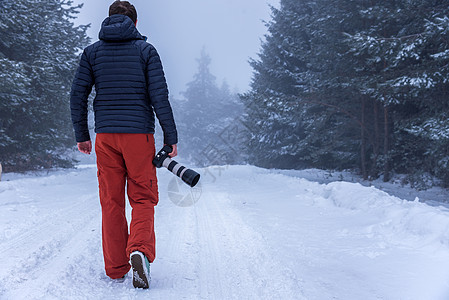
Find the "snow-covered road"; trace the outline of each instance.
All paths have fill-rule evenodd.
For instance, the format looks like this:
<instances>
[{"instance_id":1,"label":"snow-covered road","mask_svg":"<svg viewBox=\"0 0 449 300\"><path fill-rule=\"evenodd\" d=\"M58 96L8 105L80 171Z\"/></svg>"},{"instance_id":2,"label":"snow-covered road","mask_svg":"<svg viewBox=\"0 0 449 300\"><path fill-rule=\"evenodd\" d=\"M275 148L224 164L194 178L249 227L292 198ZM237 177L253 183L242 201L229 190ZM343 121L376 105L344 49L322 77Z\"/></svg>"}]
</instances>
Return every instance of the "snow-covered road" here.
<instances>
[{"instance_id":1,"label":"snow-covered road","mask_svg":"<svg viewBox=\"0 0 449 300\"><path fill-rule=\"evenodd\" d=\"M401 200L378 190L352 183L336 182L325 185L303 179L249 166L212 167L202 170L201 188L192 191L195 204L188 206L180 205L179 200L190 201L190 190L173 180L174 176L165 170L158 170L160 198L156 213L157 258L152 267L152 281L150 290L134 290L129 275L123 283L113 282L104 275L101 248L101 219L95 166L85 166L76 170L56 171L38 176L23 176L6 174L0 184L0 299L302 299L449 299L449 212L446 208Z\"/></svg>"}]
</instances>

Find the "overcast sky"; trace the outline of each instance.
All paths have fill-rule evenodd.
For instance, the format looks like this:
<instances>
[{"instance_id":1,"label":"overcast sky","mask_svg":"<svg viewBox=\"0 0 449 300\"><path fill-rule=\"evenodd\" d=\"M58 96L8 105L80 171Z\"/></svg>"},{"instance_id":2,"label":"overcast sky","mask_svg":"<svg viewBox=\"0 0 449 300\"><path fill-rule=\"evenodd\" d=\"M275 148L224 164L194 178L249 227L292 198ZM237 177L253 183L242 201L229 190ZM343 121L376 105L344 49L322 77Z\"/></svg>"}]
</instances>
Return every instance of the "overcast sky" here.
<instances>
[{"instance_id":1,"label":"overcast sky","mask_svg":"<svg viewBox=\"0 0 449 300\"><path fill-rule=\"evenodd\" d=\"M186 89L185 84L191 80L197 68L196 60L199 56L203 45L212 58L211 71L216 77L219 86L224 78L232 89L237 89L239 93L248 90L252 72L251 68L248 63L250 57L255 58L260 49L261 40L266 32L266 28L262 21L270 21L270 5L279 6L279 0L161 0L135 0L130 2L135 5L138 15L138 22L137 27L140 33L148 37L148 41L154 45L160 54L171 93L176 96ZM97 40L101 23L108 14L108 8L113 0L75 0L74 3L85 3L75 23L80 24L92 24L88 33L93 42Z\"/></svg>"}]
</instances>

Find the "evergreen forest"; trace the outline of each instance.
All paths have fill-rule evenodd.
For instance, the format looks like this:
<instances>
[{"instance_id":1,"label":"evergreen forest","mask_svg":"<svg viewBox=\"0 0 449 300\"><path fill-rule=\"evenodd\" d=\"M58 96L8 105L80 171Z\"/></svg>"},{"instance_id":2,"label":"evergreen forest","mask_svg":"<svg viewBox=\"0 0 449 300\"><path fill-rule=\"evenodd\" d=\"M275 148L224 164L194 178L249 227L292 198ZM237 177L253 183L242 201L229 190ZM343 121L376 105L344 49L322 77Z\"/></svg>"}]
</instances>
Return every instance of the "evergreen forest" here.
<instances>
[{"instance_id":1,"label":"evergreen forest","mask_svg":"<svg viewBox=\"0 0 449 300\"><path fill-rule=\"evenodd\" d=\"M23 171L44 168L71 166L73 162L65 153L75 144L68 102L71 85L79 60L79 54L89 41L86 32L87 26L74 26L73 21L81 6L74 6L73 1L63 0L0 0L0 159L5 171Z\"/></svg>"},{"instance_id":2,"label":"evergreen forest","mask_svg":"<svg viewBox=\"0 0 449 300\"><path fill-rule=\"evenodd\" d=\"M387 182L396 174L405 174L404 182L419 188L424 188L435 183L449 186L449 5L449 1L441 0L383 0L377 1L281 0L279 8L272 8L272 19L267 23L268 31L258 56L250 61L254 71L250 90L241 96L245 108L248 137L247 149L253 153L249 158L250 163L267 168L318 168L334 170L354 170L366 179L382 178Z\"/></svg>"}]
</instances>

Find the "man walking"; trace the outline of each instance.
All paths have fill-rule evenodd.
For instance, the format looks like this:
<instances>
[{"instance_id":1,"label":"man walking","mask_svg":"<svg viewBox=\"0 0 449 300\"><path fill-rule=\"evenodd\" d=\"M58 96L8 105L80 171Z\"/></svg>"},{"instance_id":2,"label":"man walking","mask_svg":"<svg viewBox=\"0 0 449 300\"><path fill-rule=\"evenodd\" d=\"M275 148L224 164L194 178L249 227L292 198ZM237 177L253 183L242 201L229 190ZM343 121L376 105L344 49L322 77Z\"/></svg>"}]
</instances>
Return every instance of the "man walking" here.
<instances>
[{"instance_id":1,"label":"man walking","mask_svg":"<svg viewBox=\"0 0 449 300\"><path fill-rule=\"evenodd\" d=\"M133 5L126 1L116 1L109 7L109 17L103 21L99 35L99 41L87 47L84 51L73 82L70 101L71 113L78 148L82 153L90 154L92 147L88 129L87 114L87 100L93 86L95 85L96 95L94 102L96 142L95 147L97 158L98 176L102 214L102 243L106 274L113 279L123 278L132 266L133 272L133 285L137 288L150 288L149 263L155 259L154 207L158 202L158 188L155 168L151 163L155 155L154 130L156 114L164 134L164 143L173 147L172 157L177 156L177 132L171 107L168 98L168 91L161 62L156 49L137 31L137 13ZM132 209L132 218L129 230L125 214L125 184Z\"/></svg>"}]
</instances>

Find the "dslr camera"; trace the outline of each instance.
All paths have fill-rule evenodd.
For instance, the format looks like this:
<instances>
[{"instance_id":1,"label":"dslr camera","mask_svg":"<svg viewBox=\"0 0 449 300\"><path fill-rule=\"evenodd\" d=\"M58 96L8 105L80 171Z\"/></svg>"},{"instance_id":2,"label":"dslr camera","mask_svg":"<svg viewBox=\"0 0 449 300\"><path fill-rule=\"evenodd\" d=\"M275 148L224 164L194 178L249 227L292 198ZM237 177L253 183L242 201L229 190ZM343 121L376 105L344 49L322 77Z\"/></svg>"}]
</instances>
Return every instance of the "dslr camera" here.
<instances>
[{"instance_id":1,"label":"dslr camera","mask_svg":"<svg viewBox=\"0 0 449 300\"><path fill-rule=\"evenodd\" d=\"M156 155L152 162L157 168L164 167L180 178L187 184L193 188L198 182L200 178L200 174L191 169L186 168L174 160L171 159L168 154L174 151L170 145L165 145Z\"/></svg>"}]
</instances>

